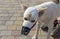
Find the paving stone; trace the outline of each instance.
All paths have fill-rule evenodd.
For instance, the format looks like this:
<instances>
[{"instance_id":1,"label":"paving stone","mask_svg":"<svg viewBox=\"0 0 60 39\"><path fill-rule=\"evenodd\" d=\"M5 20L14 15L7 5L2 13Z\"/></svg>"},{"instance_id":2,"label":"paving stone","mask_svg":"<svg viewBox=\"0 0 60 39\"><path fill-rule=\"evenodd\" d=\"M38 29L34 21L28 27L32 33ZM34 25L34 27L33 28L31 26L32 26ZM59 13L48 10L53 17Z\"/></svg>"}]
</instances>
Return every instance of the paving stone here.
<instances>
[{"instance_id":1,"label":"paving stone","mask_svg":"<svg viewBox=\"0 0 60 39\"><path fill-rule=\"evenodd\" d=\"M16 30L16 27L18 26L14 25L10 25L12 26L8 26L8 30Z\"/></svg>"},{"instance_id":2,"label":"paving stone","mask_svg":"<svg viewBox=\"0 0 60 39\"><path fill-rule=\"evenodd\" d=\"M11 35L11 31L1 31L0 36L6 36Z\"/></svg>"},{"instance_id":3,"label":"paving stone","mask_svg":"<svg viewBox=\"0 0 60 39\"><path fill-rule=\"evenodd\" d=\"M0 30L7 30L7 26L0 26Z\"/></svg>"},{"instance_id":4,"label":"paving stone","mask_svg":"<svg viewBox=\"0 0 60 39\"><path fill-rule=\"evenodd\" d=\"M23 18L21 17L17 17L16 20L18 21L20 21L18 20L23 21Z\"/></svg>"},{"instance_id":5,"label":"paving stone","mask_svg":"<svg viewBox=\"0 0 60 39\"><path fill-rule=\"evenodd\" d=\"M14 21L6 21L6 25L14 25Z\"/></svg>"},{"instance_id":6,"label":"paving stone","mask_svg":"<svg viewBox=\"0 0 60 39\"><path fill-rule=\"evenodd\" d=\"M3 37L1 36L0 36L0 39Z\"/></svg>"},{"instance_id":7,"label":"paving stone","mask_svg":"<svg viewBox=\"0 0 60 39\"><path fill-rule=\"evenodd\" d=\"M21 26L17 26L17 30L21 30L22 28L22 24Z\"/></svg>"},{"instance_id":8,"label":"paving stone","mask_svg":"<svg viewBox=\"0 0 60 39\"><path fill-rule=\"evenodd\" d=\"M10 16L5 16L7 17L3 16L1 18L0 16L0 21L9 20Z\"/></svg>"},{"instance_id":9,"label":"paving stone","mask_svg":"<svg viewBox=\"0 0 60 39\"><path fill-rule=\"evenodd\" d=\"M34 35L36 31L30 31L29 35L32 36Z\"/></svg>"},{"instance_id":10,"label":"paving stone","mask_svg":"<svg viewBox=\"0 0 60 39\"><path fill-rule=\"evenodd\" d=\"M15 17L19 16L19 18L21 14L20 13L16 13L12 16L17 16Z\"/></svg>"},{"instance_id":11,"label":"paving stone","mask_svg":"<svg viewBox=\"0 0 60 39\"><path fill-rule=\"evenodd\" d=\"M15 37L13 36L8 36L7 39L15 39Z\"/></svg>"},{"instance_id":12,"label":"paving stone","mask_svg":"<svg viewBox=\"0 0 60 39\"><path fill-rule=\"evenodd\" d=\"M0 19L0 25L5 25L5 22L7 21L1 21Z\"/></svg>"},{"instance_id":13,"label":"paving stone","mask_svg":"<svg viewBox=\"0 0 60 39\"><path fill-rule=\"evenodd\" d=\"M8 13L2 13L1 11L0 16L1 17L8 17L13 15L14 14Z\"/></svg>"},{"instance_id":14,"label":"paving stone","mask_svg":"<svg viewBox=\"0 0 60 39\"><path fill-rule=\"evenodd\" d=\"M21 31L12 31L11 35L16 36L20 36L21 35Z\"/></svg>"},{"instance_id":15,"label":"paving stone","mask_svg":"<svg viewBox=\"0 0 60 39\"><path fill-rule=\"evenodd\" d=\"M15 21L15 25L18 25L16 26L20 25L19 26L22 25L22 21Z\"/></svg>"},{"instance_id":16,"label":"paving stone","mask_svg":"<svg viewBox=\"0 0 60 39\"><path fill-rule=\"evenodd\" d=\"M7 36L3 36L3 37L0 38L2 39L7 39Z\"/></svg>"},{"instance_id":17,"label":"paving stone","mask_svg":"<svg viewBox=\"0 0 60 39\"><path fill-rule=\"evenodd\" d=\"M18 10L17 9L17 13L19 13L19 14L23 12L22 8Z\"/></svg>"},{"instance_id":18,"label":"paving stone","mask_svg":"<svg viewBox=\"0 0 60 39\"><path fill-rule=\"evenodd\" d=\"M22 37L16 37L16 39L22 39Z\"/></svg>"},{"instance_id":19,"label":"paving stone","mask_svg":"<svg viewBox=\"0 0 60 39\"><path fill-rule=\"evenodd\" d=\"M31 39L31 36L19 36L17 37L15 38L17 39Z\"/></svg>"},{"instance_id":20,"label":"paving stone","mask_svg":"<svg viewBox=\"0 0 60 39\"><path fill-rule=\"evenodd\" d=\"M13 16L9 19L12 21L16 20L16 17Z\"/></svg>"},{"instance_id":21,"label":"paving stone","mask_svg":"<svg viewBox=\"0 0 60 39\"><path fill-rule=\"evenodd\" d=\"M44 37L39 37L39 39L47 39Z\"/></svg>"}]
</instances>

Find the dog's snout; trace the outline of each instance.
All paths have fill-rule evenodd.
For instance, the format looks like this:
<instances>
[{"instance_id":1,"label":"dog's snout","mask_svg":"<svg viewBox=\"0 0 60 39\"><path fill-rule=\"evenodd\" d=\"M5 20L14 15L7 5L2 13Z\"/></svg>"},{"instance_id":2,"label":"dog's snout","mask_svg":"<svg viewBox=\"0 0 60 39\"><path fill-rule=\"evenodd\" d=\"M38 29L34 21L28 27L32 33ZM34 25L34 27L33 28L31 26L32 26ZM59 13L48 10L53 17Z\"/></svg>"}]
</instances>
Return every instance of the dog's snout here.
<instances>
[{"instance_id":1,"label":"dog's snout","mask_svg":"<svg viewBox=\"0 0 60 39\"><path fill-rule=\"evenodd\" d=\"M21 32L21 34L26 36L27 35L29 34L30 30L30 28L23 26Z\"/></svg>"}]
</instances>

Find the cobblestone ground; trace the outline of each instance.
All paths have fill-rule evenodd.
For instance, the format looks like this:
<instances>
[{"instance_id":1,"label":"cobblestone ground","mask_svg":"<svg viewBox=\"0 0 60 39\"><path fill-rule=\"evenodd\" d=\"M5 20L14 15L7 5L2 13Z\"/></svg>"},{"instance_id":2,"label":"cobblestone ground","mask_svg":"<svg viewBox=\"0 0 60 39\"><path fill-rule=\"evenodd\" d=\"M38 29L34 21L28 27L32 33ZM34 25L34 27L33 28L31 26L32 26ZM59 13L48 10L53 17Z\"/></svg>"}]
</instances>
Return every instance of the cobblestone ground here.
<instances>
[{"instance_id":1,"label":"cobblestone ground","mask_svg":"<svg viewBox=\"0 0 60 39\"><path fill-rule=\"evenodd\" d=\"M21 7L21 3L25 5L32 6L39 4L44 0L0 0L0 39L25 39L26 38L27 39L31 39L31 38L33 35L35 31L35 29L32 29L32 30L29 35L28 37L27 35L27 38L25 36L21 36L20 32L22 23L22 21L23 17L22 19L23 13L23 9ZM48 34L43 32L43 31L41 31L39 37L39 39L46 39L46 36L44 35Z\"/></svg>"}]
</instances>

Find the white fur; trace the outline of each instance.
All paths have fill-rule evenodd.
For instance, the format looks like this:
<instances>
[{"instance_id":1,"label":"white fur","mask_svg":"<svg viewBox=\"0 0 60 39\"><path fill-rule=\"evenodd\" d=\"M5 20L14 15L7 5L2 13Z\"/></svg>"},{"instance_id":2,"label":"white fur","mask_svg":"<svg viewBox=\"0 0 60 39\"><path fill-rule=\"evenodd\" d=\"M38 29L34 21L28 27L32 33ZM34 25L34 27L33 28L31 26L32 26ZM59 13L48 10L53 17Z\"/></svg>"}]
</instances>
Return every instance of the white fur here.
<instances>
[{"instance_id":1,"label":"white fur","mask_svg":"<svg viewBox=\"0 0 60 39\"><path fill-rule=\"evenodd\" d=\"M31 28L35 22L31 23L30 21L31 19L37 21L38 19L38 14L36 8L32 7L31 7L27 8L27 9L24 14L24 17L28 15L29 14L31 14L30 18L29 16L30 19L26 21L26 19L23 23L23 26L25 26L29 28Z\"/></svg>"},{"instance_id":2,"label":"white fur","mask_svg":"<svg viewBox=\"0 0 60 39\"><path fill-rule=\"evenodd\" d=\"M38 16L38 10L37 12L36 8L32 7L31 7L27 8L27 9L24 14L24 16L27 16L27 14L31 14L31 15L37 22Z\"/></svg>"},{"instance_id":3,"label":"white fur","mask_svg":"<svg viewBox=\"0 0 60 39\"><path fill-rule=\"evenodd\" d=\"M46 8L48 9L44 10L44 14L41 18L44 23L49 25L50 24L52 23L52 19L55 19L57 12L57 8L58 8L57 4L56 4L53 2L46 2L41 4L37 6L36 7L40 8L38 7L44 8L48 7Z\"/></svg>"},{"instance_id":4,"label":"white fur","mask_svg":"<svg viewBox=\"0 0 60 39\"><path fill-rule=\"evenodd\" d=\"M46 2L36 6L34 7L40 8L38 7L42 8L46 8L47 7L46 11L45 9L44 11L44 15L38 20L42 20L41 21L45 23L43 24L46 24L49 28L49 33L48 31L47 38L45 39L49 39L52 28L54 19L57 17L59 17L58 13L59 15L58 11L59 13L57 4L51 1L52 2ZM32 39L34 37L33 35ZM34 38L36 39L36 37ZM37 29L38 29L38 28L37 27Z\"/></svg>"},{"instance_id":5,"label":"white fur","mask_svg":"<svg viewBox=\"0 0 60 39\"><path fill-rule=\"evenodd\" d=\"M53 22L55 18L59 16L60 15L56 15L60 13L57 13L58 6L57 5L57 4L51 1L50 2L46 2L36 6L32 7L30 7L25 11L24 16L28 16L27 15L29 12L36 21L39 20L43 21L42 22L48 26L49 26L49 31L47 39L49 39L49 36L52 29L50 28L53 26ZM39 8L46 8L48 9L44 10L44 13L42 17L39 17L41 19L38 19L38 10L37 11L36 7ZM29 29L33 24L31 26L31 22L30 24L28 24ZM24 23L23 22L23 24L24 24ZM26 24L25 25L26 27ZM29 27L29 25L30 25L30 26Z\"/></svg>"},{"instance_id":6,"label":"white fur","mask_svg":"<svg viewBox=\"0 0 60 39\"><path fill-rule=\"evenodd\" d=\"M41 8L45 8L48 7L46 8L48 9L44 10L44 14L41 18L41 21L48 25L49 27L51 23L52 24L53 23L52 19L55 19L56 16L55 16L57 13L57 11L56 11L58 7L57 8L57 4L55 4L55 3L51 1L52 2L46 2L36 6L32 7L30 7L25 11L24 16L28 16L26 15L30 13L35 20L37 21L38 19L38 12L36 8L36 7L39 8L39 7ZM40 20L40 19L39 18L39 20Z\"/></svg>"}]
</instances>

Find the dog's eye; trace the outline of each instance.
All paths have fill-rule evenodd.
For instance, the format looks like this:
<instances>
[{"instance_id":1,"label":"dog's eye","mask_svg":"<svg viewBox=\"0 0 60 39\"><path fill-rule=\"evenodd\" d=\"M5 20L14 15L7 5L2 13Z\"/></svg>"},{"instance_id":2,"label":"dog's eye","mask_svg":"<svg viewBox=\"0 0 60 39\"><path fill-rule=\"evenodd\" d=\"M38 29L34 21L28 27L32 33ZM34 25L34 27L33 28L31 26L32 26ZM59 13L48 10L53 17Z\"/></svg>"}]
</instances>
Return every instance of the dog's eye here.
<instances>
[{"instance_id":1,"label":"dog's eye","mask_svg":"<svg viewBox=\"0 0 60 39\"><path fill-rule=\"evenodd\" d=\"M27 20L29 19L25 18L23 19Z\"/></svg>"},{"instance_id":2,"label":"dog's eye","mask_svg":"<svg viewBox=\"0 0 60 39\"><path fill-rule=\"evenodd\" d=\"M35 20L31 20L31 22L35 22Z\"/></svg>"}]
</instances>

